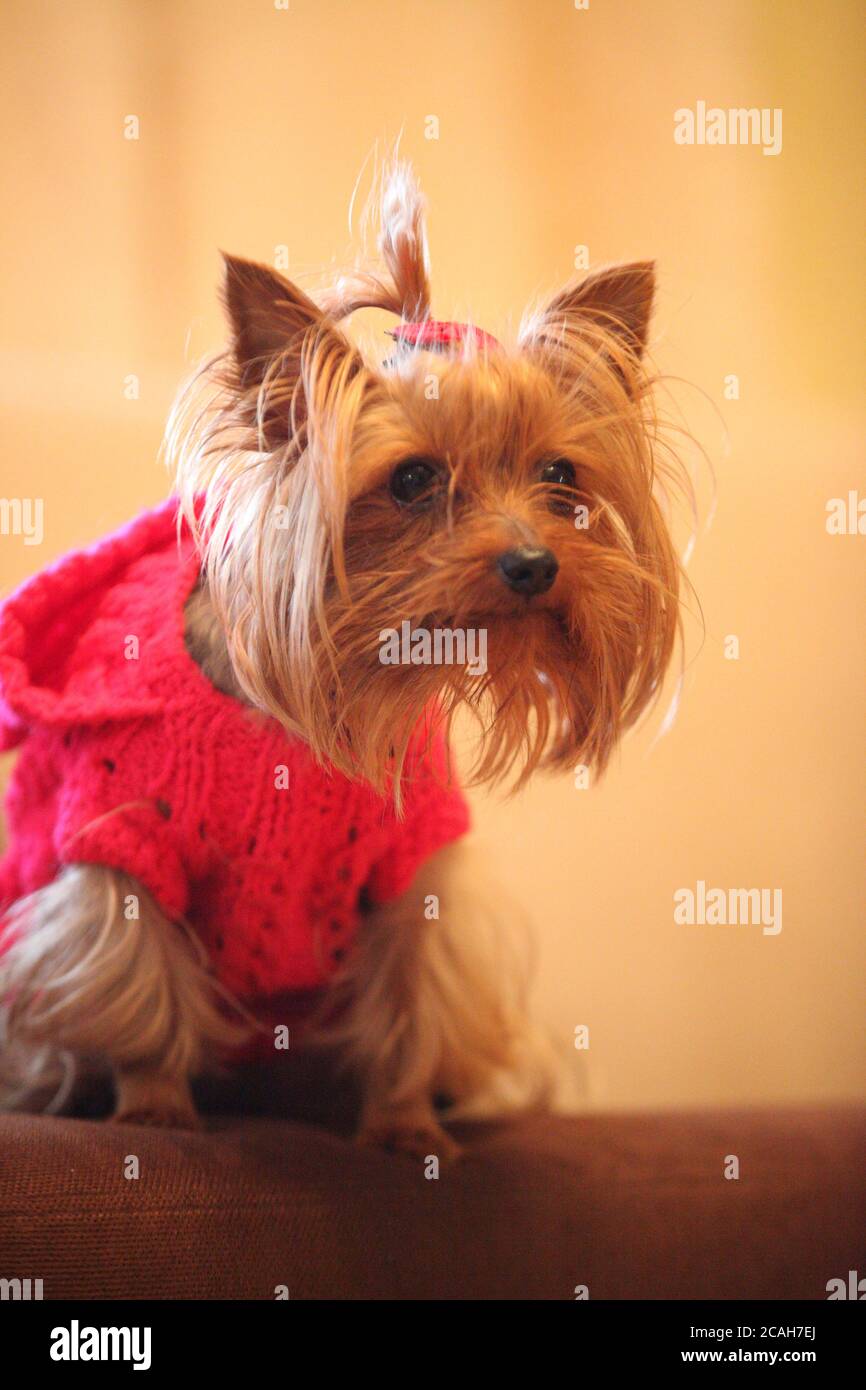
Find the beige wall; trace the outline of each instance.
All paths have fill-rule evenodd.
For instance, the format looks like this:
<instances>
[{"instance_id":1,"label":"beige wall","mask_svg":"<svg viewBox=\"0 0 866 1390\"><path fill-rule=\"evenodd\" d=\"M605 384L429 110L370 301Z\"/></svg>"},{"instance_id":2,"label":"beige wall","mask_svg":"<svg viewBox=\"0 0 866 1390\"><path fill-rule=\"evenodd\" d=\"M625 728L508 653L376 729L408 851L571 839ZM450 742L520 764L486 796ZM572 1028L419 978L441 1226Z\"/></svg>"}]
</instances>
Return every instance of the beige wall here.
<instances>
[{"instance_id":1,"label":"beige wall","mask_svg":"<svg viewBox=\"0 0 866 1390\"><path fill-rule=\"evenodd\" d=\"M855 0L806 7L795 0L592 0L586 13L564 0L292 0L288 13L238 0L5 2L2 13L3 303L0 374L4 431L1 495L44 497L47 533L40 549L0 536L1 588L163 495L166 483L156 456L165 412L184 365L218 342L217 246L265 259L286 242L294 275L348 253L348 194L373 141L402 137L428 192L437 310L503 331L527 298L570 277L574 245L587 243L594 261L653 254L662 270L655 350L660 367L689 381L673 398L708 450L717 477L718 511L690 566L707 627L687 621L689 667L682 711L672 733L652 748L653 726L629 741L604 785L587 793L563 781L540 781L516 801L475 797L480 837L541 926L540 1004L592 1101L626 1106L848 1097L864 1094L863 641L864 538L826 534L825 502L864 485L858 388L862 374L862 43ZM697 103L783 108L783 152L674 145L672 111ZM783 932L771 938L755 927L675 926L672 893L701 879L718 886L783 888ZM590 1025L590 1052L572 1051L575 1025ZM122 139L123 117L140 116L140 141ZM727 373L740 376L740 401L722 398ZM123 398L127 373L141 377L141 400ZM726 635L739 636L740 660L723 658ZM424 139L426 116L439 117L440 139Z\"/></svg>"}]
</instances>

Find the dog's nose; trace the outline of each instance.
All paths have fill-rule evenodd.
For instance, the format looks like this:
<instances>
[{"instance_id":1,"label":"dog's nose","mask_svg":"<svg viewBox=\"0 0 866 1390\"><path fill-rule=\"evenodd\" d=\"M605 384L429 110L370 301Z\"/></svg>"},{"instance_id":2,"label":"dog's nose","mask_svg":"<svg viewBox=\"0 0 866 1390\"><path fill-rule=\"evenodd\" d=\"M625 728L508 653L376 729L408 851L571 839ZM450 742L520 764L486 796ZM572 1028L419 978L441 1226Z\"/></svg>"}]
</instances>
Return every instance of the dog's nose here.
<instances>
[{"instance_id":1,"label":"dog's nose","mask_svg":"<svg viewBox=\"0 0 866 1390\"><path fill-rule=\"evenodd\" d=\"M543 593L550 589L556 577L559 567L557 559L549 549L524 545L507 551L499 556L497 563L500 574L506 583L516 592L529 596Z\"/></svg>"}]
</instances>

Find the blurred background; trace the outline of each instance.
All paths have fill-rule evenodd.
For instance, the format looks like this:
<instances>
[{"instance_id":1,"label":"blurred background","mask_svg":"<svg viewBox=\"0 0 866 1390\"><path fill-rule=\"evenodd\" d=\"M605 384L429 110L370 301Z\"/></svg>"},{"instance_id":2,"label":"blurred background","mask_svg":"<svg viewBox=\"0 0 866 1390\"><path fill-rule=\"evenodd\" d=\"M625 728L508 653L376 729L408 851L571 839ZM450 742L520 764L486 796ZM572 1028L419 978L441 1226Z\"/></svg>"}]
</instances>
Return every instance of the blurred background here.
<instances>
[{"instance_id":1,"label":"blurred background","mask_svg":"<svg viewBox=\"0 0 866 1390\"><path fill-rule=\"evenodd\" d=\"M850 1099L866 1094L864 1034L864 536L827 533L827 502L866 494L863 464L863 42L861 5L830 0L818 9L790 0L593 0L585 10L566 0L147 0L5 0L2 8L3 260L1 499L44 498L44 539L30 547L21 535L0 534L0 591L166 495L167 479L157 454L176 383L221 337L218 247L271 262L287 247L288 275L305 283L323 266L351 258L348 199L371 150L401 138L428 195L435 311L507 334L527 300L572 278L579 246L593 262L654 256L661 272L653 357L673 379L667 404L702 442L716 476L715 517L700 532L689 570L704 616L690 603L683 705L671 732L658 740L660 713L626 742L602 786L578 791L569 779L540 779L516 799L473 793L477 831L505 887L532 911L539 938L537 1004L589 1105L623 1108ZM717 887L782 889L784 929L676 925L673 893L700 880ZM674 143L674 111L697 105L783 109L783 151ZM708 468L697 475L703 522L714 506ZM589 1029L589 1049L573 1047L579 1026Z\"/></svg>"}]
</instances>

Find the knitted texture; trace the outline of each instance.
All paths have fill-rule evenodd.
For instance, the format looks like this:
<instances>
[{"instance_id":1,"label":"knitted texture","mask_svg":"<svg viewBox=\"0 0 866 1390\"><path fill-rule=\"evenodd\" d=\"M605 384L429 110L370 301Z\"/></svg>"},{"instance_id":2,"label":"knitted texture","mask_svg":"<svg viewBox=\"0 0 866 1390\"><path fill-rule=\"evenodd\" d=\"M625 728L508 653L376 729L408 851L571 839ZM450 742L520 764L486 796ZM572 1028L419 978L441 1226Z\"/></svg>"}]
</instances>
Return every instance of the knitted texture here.
<instances>
[{"instance_id":1,"label":"knitted texture","mask_svg":"<svg viewBox=\"0 0 866 1390\"><path fill-rule=\"evenodd\" d=\"M423 860L468 830L465 798L448 778L446 743L439 737L409 765L403 818L367 785L316 764L301 739L212 686L185 649L183 609L199 575L194 541L184 527L179 541L175 498L87 550L72 553L26 583L0 607L0 749L22 746L6 799L11 844L0 865L0 910L51 881L65 864L92 863L127 872L143 883L170 919L187 918L205 944L219 979L237 996L248 999L319 986L330 977L353 939L362 893L376 904L405 892Z\"/></svg>"}]
</instances>

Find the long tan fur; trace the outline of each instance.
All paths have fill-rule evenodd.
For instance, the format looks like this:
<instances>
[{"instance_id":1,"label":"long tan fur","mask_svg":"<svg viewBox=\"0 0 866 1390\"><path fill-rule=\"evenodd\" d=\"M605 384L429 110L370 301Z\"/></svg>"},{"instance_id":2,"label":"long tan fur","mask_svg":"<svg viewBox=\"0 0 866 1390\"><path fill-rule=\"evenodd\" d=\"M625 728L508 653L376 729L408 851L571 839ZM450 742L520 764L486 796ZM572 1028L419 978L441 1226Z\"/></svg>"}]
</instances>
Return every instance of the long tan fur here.
<instances>
[{"instance_id":1,"label":"long tan fur","mask_svg":"<svg viewBox=\"0 0 866 1390\"><path fill-rule=\"evenodd\" d=\"M362 924L356 944L324 1001L321 1016L307 1044L333 1048L365 1082L366 1105L363 1123L366 1133L378 1141L425 1127L427 1144L436 1127L431 1100L438 1096L453 1119L468 1111L482 1095L490 1105L506 1095L509 1104L541 1104L548 1098L556 1066L543 1034L528 1023L528 989L532 974L527 935L518 919L506 917L499 892L485 877L471 843L446 847L424 865L408 893L375 912Z\"/></svg>"},{"instance_id":2,"label":"long tan fur","mask_svg":"<svg viewBox=\"0 0 866 1390\"><path fill-rule=\"evenodd\" d=\"M461 704L478 714L477 781L524 780L539 766L603 768L620 736L658 694L678 633L679 569L661 505L666 487L679 484L678 466L667 454L652 409L651 383L640 356L652 297L652 269L644 264L592 277L528 319L514 347L488 353L471 347L446 359L406 353L387 371L366 363L332 317L273 271L230 261L226 280L234 346L204 377L216 395L202 407L199 380L180 401L170 435L179 491L202 546L209 590L229 639L231 663L248 698L307 740L315 756L383 789L399 776L417 719L433 700L446 725ZM353 279L353 288L323 296L336 315L370 304L414 313L428 305L425 244L416 189L400 169L384 188L382 243L393 278ZM379 633L406 620L414 625L488 629L488 673L474 676L464 667L383 667L377 658ZM505 590L494 572L497 553L528 538L555 551L561 569L555 588L529 608ZM409 455L438 461L448 479L442 507L396 520L386 484L395 463ZM563 498L570 515L555 515L537 473L546 458L567 458L576 470L575 487ZM572 524L579 506L587 508L587 526ZM251 337L250 323L270 326Z\"/></svg>"},{"instance_id":3,"label":"long tan fur","mask_svg":"<svg viewBox=\"0 0 866 1390\"><path fill-rule=\"evenodd\" d=\"M185 1081L246 1037L249 1030L224 1012L206 966L195 954L181 928L166 919L147 892L131 877L100 866L78 865L65 869L53 883L16 903L5 924L15 941L0 957L0 999L4 1000L0 1054L0 1098L7 1104L25 1104L34 1093L50 1106L52 1082L58 1089L72 1066L88 1061L108 1063L118 1077L172 1078L182 1095Z\"/></svg>"},{"instance_id":4,"label":"long tan fur","mask_svg":"<svg viewBox=\"0 0 866 1390\"><path fill-rule=\"evenodd\" d=\"M203 576L186 612L188 649L212 681L305 740L314 756L400 800L409 749L423 714L447 726L462 705L478 717L476 780L518 785L539 767L603 769L619 739L659 694L679 633L679 567L666 522L668 498L683 482L654 412L646 349L655 278L651 263L611 267L569 286L527 317L515 342L482 347L471 334L458 352L391 351L387 363L367 360L346 334L346 317L370 306L413 322L432 316L422 197L408 168L398 164L381 183L380 267L356 268L314 299L266 266L226 256L225 296L230 344L182 393L169 425L168 444L184 514L200 544ZM117 1074L122 1113L189 1119L188 1077L233 1045L240 1031L184 936L132 881L99 866L78 866L12 910L21 937L0 960L0 999L5 999L4 1085L12 1099L59 1080L63 1053L108 1059ZM367 919L309 1041L339 1048L367 1083L366 1133L417 1152L448 1147L432 1110L436 1092L463 1106L507 1073L524 1070L531 1094L543 1095L546 1067L524 1021L523 968L507 962L499 923L491 933L466 878L452 891L453 853L432 859L405 898ZM379 660L381 633L409 627L485 630L487 670L455 665L386 665ZM559 562L555 583L530 599L509 589L496 569L502 552L519 545L543 547ZM388 485L395 469L408 458L428 462L437 482L424 508L398 507ZM571 467L574 479L550 486L544 467L557 460ZM130 895L141 905L137 917L124 911Z\"/></svg>"}]
</instances>

